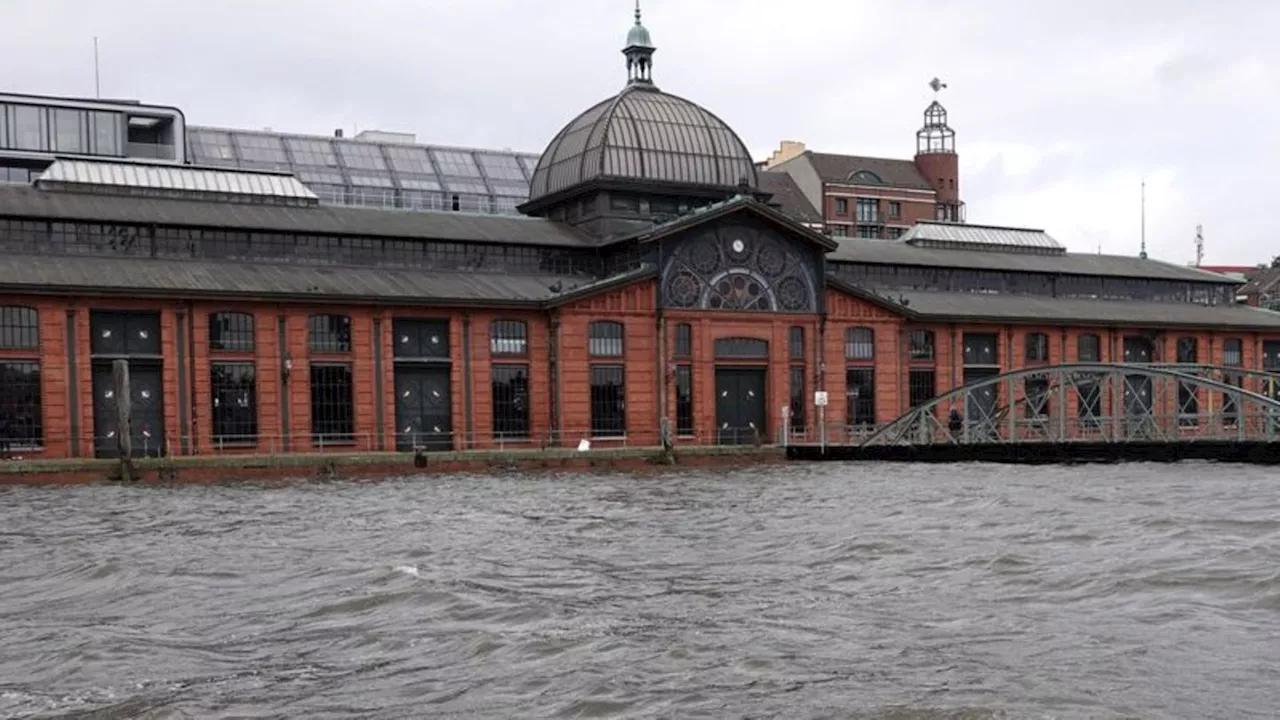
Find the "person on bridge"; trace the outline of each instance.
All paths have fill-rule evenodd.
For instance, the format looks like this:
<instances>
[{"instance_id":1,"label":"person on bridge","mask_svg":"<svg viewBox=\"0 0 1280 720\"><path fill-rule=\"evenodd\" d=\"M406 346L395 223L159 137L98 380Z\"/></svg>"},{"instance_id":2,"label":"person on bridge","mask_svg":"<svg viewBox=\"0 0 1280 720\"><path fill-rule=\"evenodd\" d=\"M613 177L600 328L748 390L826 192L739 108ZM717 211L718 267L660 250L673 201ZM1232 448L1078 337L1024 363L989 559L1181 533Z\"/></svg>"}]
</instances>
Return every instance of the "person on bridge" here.
<instances>
[{"instance_id":1,"label":"person on bridge","mask_svg":"<svg viewBox=\"0 0 1280 720\"><path fill-rule=\"evenodd\" d=\"M953 407L950 411L948 418L948 426L953 440L958 440L963 427L963 419L957 409Z\"/></svg>"}]
</instances>

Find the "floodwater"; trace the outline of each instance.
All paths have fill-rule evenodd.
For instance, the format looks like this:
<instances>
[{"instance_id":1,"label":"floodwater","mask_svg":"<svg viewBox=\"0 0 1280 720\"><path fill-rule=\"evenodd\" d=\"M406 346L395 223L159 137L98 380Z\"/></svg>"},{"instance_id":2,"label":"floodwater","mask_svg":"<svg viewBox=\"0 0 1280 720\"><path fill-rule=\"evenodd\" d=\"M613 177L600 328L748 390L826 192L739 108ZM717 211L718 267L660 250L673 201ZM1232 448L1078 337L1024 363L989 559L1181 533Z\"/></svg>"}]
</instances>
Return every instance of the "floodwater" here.
<instances>
[{"instance_id":1,"label":"floodwater","mask_svg":"<svg viewBox=\"0 0 1280 720\"><path fill-rule=\"evenodd\" d=\"M606 718L949 718L1274 717L1280 705L1280 472L1265 468L1209 464L1052 467L819 464L645 475L472 475L276 485L0 488L0 717L109 718Z\"/></svg>"}]
</instances>

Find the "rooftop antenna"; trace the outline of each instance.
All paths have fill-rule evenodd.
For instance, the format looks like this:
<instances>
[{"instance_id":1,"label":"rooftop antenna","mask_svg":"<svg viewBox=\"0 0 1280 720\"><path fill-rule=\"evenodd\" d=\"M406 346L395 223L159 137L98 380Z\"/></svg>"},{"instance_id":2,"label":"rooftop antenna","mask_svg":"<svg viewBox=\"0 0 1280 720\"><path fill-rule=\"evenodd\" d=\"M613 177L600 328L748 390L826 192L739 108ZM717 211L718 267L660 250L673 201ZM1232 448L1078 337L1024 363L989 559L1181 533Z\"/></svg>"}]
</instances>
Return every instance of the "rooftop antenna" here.
<instances>
[{"instance_id":1,"label":"rooftop antenna","mask_svg":"<svg viewBox=\"0 0 1280 720\"><path fill-rule=\"evenodd\" d=\"M1145 234L1145 176L1141 184L1141 227L1140 232L1141 244L1139 257L1144 260L1148 257L1146 249Z\"/></svg>"},{"instance_id":2,"label":"rooftop antenna","mask_svg":"<svg viewBox=\"0 0 1280 720\"><path fill-rule=\"evenodd\" d=\"M100 87L100 79L98 43L98 37L94 35L93 40L94 66L95 96L97 99L101 99Z\"/></svg>"},{"instance_id":3,"label":"rooftop antenna","mask_svg":"<svg viewBox=\"0 0 1280 720\"><path fill-rule=\"evenodd\" d=\"M1204 247L1203 226L1199 223L1196 227L1195 245L1196 249L1196 256L1195 267L1201 267L1204 255Z\"/></svg>"}]
</instances>

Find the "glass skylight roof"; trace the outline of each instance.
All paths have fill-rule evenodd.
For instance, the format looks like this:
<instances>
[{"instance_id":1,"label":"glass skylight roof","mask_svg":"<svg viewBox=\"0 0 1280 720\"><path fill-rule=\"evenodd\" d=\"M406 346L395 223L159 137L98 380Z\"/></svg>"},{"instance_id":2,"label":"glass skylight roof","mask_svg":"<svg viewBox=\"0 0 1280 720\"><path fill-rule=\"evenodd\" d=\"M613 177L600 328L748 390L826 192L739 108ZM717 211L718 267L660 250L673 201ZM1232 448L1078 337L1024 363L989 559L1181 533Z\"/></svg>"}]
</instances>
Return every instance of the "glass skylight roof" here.
<instances>
[{"instance_id":1,"label":"glass skylight roof","mask_svg":"<svg viewBox=\"0 0 1280 720\"><path fill-rule=\"evenodd\" d=\"M57 159L36 180L36 185L54 189L69 189L137 195L184 198L298 204L314 204L318 197L297 178L284 174L212 168L71 159Z\"/></svg>"},{"instance_id":2,"label":"glass skylight roof","mask_svg":"<svg viewBox=\"0 0 1280 720\"><path fill-rule=\"evenodd\" d=\"M195 165L288 171L294 174L326 203L363 204L410 209L448 209L455 206L470 211L515 214L515 208L529 197L529 182L539 158L534 154L484 149L473 149L217 128L189 127L191 158ZM369 188L386 189L375 204L367 200Z\"/></svg>"},{"instance_id":3,"label":"glass skylight roof","mask_svg":"<svg viewBox=\"0 0 1280 720\"><path fill-rule=\"evenodd\" d=\"M1042 230L1007 227L925 222L919 222L901 237L900 241L922 247L969 249L988 249L998 251L1043 254L1063 254L1067 249Z\"/></svg>"}]
</instances>

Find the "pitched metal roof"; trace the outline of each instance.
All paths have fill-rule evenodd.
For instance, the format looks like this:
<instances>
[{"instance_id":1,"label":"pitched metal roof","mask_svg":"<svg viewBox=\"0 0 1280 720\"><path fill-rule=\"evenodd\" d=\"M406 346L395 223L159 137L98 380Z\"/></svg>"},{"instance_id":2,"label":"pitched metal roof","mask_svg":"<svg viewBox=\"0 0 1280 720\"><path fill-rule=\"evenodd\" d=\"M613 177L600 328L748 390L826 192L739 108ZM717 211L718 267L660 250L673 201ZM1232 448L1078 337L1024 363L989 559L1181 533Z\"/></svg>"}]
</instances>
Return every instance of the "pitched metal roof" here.
<instances>
[{"instance_id":1,"label":"pitched metal roof","mask_svg":"<svg viewBox=\"0 0 1280 720\"><path fill-rule=\"evenodd\" d=\"M778 171L759 172L759 190L772 194L769 204L776 204L782 212L802 223L820 225L825 222L820 214L796 183L789 173Z\"/></svg>"},{"instance_id":2,"label":"pitched metal roof","mask_svg":"<svg viewBox=\"0 0 1280 720\"><path fill-rule=\"evenodd\" d=\"M1032 252L1042 254L1063 254L1067 249L1043 230L981 225L920 221L901 237L898 241L923 247L951 247L959 249L994 250L1017 252Z\"/></svg>"},{"instance_id":3,"label":"pitched metal roof","mask_svg":"<svg viewBox=\"0 0 1280 720\"><path fill-rule=\"evenodd\" d=\"M911 291L875 293L854 287L830 277L828 283L842 290L865 297L917 320L947 321L951 320L1082 325L1172 326L1181 327L1257 329L1280 330L1280 313L1235 304L1211 306L1197 304L1050 298L1033 296Z\"/></svg>"},{"instance_id":4,"label":"pitched metal roof","mask_svg":"<svg viewBox=\"0 0 1280 720\"><path fill-rule=\"evenodd\" d=\"M932 191L934 189L921 173L914 162L909 160L882 158L835 154L806 151L802 157L807 156L818 175L826 182L841 183L849 183L851 175L862 170L874 173L888 186Z\"/></svg>"},{"instance_id":5,"label":"pitched metal roof","mask_svg":"<svg viewBox=\"0 0 1280 720\"><path fill-rule=\"evenodd\" d=\"M839 237L838 248L828 255L829 261L864 263L1052 273L1065 274L1178 280L1236 285L1238 281L1219 274L1157 260L1126 256L1079 253L1067 253L1056 255L983 251L920 247L899 241Z\"/></svg>"},{"instance_id":6,"label":"pitched metal roof","mask_svg":"<svg viewBox=\"0 0 1280 720\"><path fill-rule=\"evenodd\" d=\"M760 216L785 228L794 234L826 250L830 250L836 247L835 240L802 224L780 210L757 200L751 195L737 195L728 199L699 208L667 222L652 226L618 239L617 242L630 240L651 241L729 214L743 210L756 213Z\"/></svg>"},{"instance_id":7,"label":"pitched metal roof","mask_svg":"<svg viewBox=\"0 0 1280 720\"><path fill-rule=\"evenodd\" d=\"M57 189L91 189L96 192L109 191L124 193L142 191L177 193L195 199L260 201L264 200L293 201L299 204L317 204L318 197L292 175L285 173L234 170L116 161L58 158L36 180L36 186Z\"/></svg>"},{"instance_id":8,"label":"pitched metal roof","mask_svg":"<svg viewBox=\"0 0 1280 720\"><path fill-rule=\"evenodd\" d=\"M45 191L26 186L0 186L0 217L8 217L88 222L92 221L251 230L272 230L303 233L405 238L568 247L592 247L594 243L571 228L542 218L439 212L392 211L330 206L299 207L221 203L205 201L112 196L81 193Z\"/></svg>"},{"instance_id":9,"label":"pitched metal roof","mask_svg":"<svg viewBox=\"0 0 1280 720\"><path fill-rule=\"evenodd\" d=\"M71 292L144 297L223 297L252 296L256 298L328 302L392 302L404 304L440 304L541 305L564 298L572 298L639 277L641 270L602 280L549 276L404 270L352 267L320 267L300 265L126 258L0 255L0 289L18 293L62 293Z\"/></svg>"}]
</instances>

